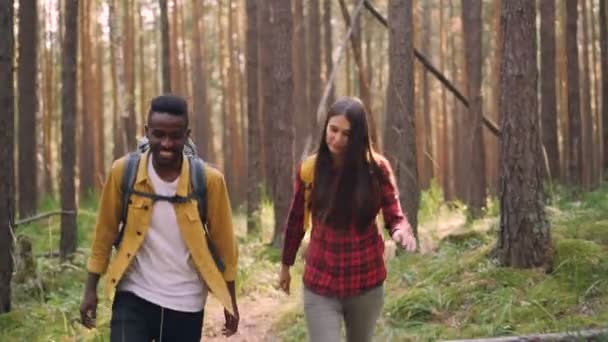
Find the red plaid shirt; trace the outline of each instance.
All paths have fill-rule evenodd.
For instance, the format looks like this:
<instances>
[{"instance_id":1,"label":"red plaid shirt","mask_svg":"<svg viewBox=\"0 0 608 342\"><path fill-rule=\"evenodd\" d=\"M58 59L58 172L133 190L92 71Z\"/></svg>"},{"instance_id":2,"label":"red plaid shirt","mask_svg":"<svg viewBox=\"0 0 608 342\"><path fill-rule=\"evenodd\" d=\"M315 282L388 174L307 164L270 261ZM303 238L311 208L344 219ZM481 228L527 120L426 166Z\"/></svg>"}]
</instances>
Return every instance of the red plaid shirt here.
<instances>
[{"instance_id":1,"label":"red plaid shirt","mask_svg":"<svg viewBox=\"0 0 608 342\"><path fill-rule=\"evenodd\" d=\"M386 277L386 269L384 259L384 241L374 221L365 231L361 232L352 224L346 231L334 229L326 224L313 219L310 241L306 255L306 261L303 279L305 286L314 292L322 295L342 298L359 294L382 284ZM282 259L283 264L290 266L294 264L296 255L305 233L303 225L305 209L305 185L298 172L295 183L295 189L285 230L285 238ZM381 182L381 191L382 195L381 206L378 211L382 210L386 228L392 234L398 225L406 219L402 212L398 197L398 193L392 181L392 171L387 161L383 160L378 163L384 176Z\"/></svg>"}]
</instances>

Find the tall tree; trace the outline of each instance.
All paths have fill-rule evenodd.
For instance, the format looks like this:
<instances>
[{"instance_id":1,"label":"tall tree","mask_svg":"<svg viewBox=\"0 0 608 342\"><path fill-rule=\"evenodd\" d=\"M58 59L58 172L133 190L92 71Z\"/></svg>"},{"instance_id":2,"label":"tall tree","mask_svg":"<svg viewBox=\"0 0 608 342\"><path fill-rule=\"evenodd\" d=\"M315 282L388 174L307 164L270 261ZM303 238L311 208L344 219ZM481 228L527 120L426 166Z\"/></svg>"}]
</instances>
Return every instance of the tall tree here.
<instances>
[{"instance_id":1,"label":"tall tree","mask_svg":"<svg viewBox=\"0 0 608 342\"><path fill-rule=\"evenodd\" d=\"M541 164L538 160L540 149L539 121L537 114L537 77L538 73L536 63L537 46L536 41L536 15L535 2L526 0L510 0L502 2L503 57L501 67L501 97L500 102L502 137L501 141L500 218L500 232L497 248L501 263L506 266L519 267L534 267L548 264L551 239L550 234L550 227L544 211L544 199Z\"/></svg>"},{"instance_id":2,"label":"tall tree","mask_svg":"<svg viewBox=\"0 0 608 342\"><path fill-rule=\"evenodd\" d=\"M485 153L483 139L482 113L483 105L481 91L482 65L482 20L481 16L482 12L482 0L462 0L462 10L466 63L465 62L469 107L469 114L468 119L471 135L466 139L467 145L467 151L471 157L469 166L470 168L468 174L473 177L474 181L469 182L468 196L467 197L472 213L476 216L481 215L481 209L485 206L486 192Z\"/></svg>"},{"instance_id":3,"label":"tall tree","mask_svg":"<svg viewBox=\"0 0 608 342\"><path fill-rule=\"evenodd\" d=\"M542 143L546 152L549 168L550 178L559 179L560 169L558 139L556 89L556 66L555 13L556 9L554 0L541 0L539 3L539 10L541 23L540 30L540 40L541 48L540 52L541 100L541 121Z\"/></svg>"},{"instance_id":4,"label":"tall tree","mask_svg":"<svg viewBox=\"0 0 608 342\"><path fill-rule=\"evenodd\" d=\"M75 182L75 143L76 121L76 75L78 43L78 10L79 0L65 0L65 17L64 21L65 27L64 34L62 66L62 115L61 130L62 134L61 143L61 207L64 212L76 211ZM60 254L64 259L76 251L77 226L75 214L63 213L61 219Z\"/></svg>"},{"instance_id":5,"label":"tall tree","mask_svg":"<svg viewBox=\"0 0 608 342\"><path fill-rule=\"evenodd\" d=\"M420 191L418 186L414 107L414 92L413 17L412 0L390 0L388 24L389 28L389 80L386 92L386 117L384 135L384 146L395 173L399 191L403 195L399 198L401 203L417 237L417 217Z\"/></svg>"},{"instance_id":6,"label":"tall tree","mask_svg":"<svg viewBox=\"0 0 608 342\"><path fill-rule=\"evenodd\" d=\"M583 153L582 158L585 162L581 163L583 170L583 184L586 189L590 189L594 182L593 175L593 161L594 157L593 150L593 115L591 105L591 84L589 60L589 39L586 4L587 0L580 1L581 6L582 26L582 46L581 50L582 66L582 71L581 88L582 92L581 105L581 113L582 129L581 138L583 146Z\"/></svg>"},{"instance_id":7,"label":"tall tree","mask_svg":"<svg viewBox=\"0 0 608 342\"><path fill-rule=\"evenodd\" d=\"M79 189L80 197L84 198L92 193L94 185L93 127L94 99L92 91L93 78L92 80L93 55L90 30L91 28L91 7L92 1L83 1L79 9L80 33L80 71L77 75L81 81L77 83L76 90L80 97L80 106L77 110L77 128L79 122L79 126L80 137L77 141L77 150L79 154L78 162L79 172Z\"/></svg>"},{"instance_id":8,"label":"tall tree","mask_svg":"<svg viewBox=\"0 0 608 342\"><path fill-rule=\"evenodd\" d=\"M309 0L305 2L308 4L308 40L307 49L309 53L308 58L308 74L309 80L308 87L308 112L306 116L308 120L307 130L315 136L318 132L314 132L317 126L317 120L315 110L318 106L321 99L323 88L321 81L321 25L319 4L319 0ZM298 151L302 148L298 147Z\"/></svg>"},{"instance_id":9,"label":"tall tree","mask_svg":"<svg viewBox=\"0 0 608 342\"><path fill-rule=\"evenodd\" d=\"M577 27L578 17L577 0L566 0L566 36L567 70L568 102L569 136L569 143L570 151L568 163L569 167L569 185L578 186L582 184L583 175L582 158L583 147L581 133L580 91L579 84L579 65L578 56Z\"/></svg>"},{"instance_id":10,"label":"tall tree","mask_svg":"<svg viewBox=\"0 0 608 342\"><path fill-rule=\"evenodd\" d=\"M432 141L431 108L430 87L428 73L425 68L421 68L421 81L419 86L421 94L420 99L422 103L421 109L423 120L422 120L424 132L422 164L420 168L422 175L420 175L421 183L421 188L425 189L430 186L430 180L433 176L433 160ZM422 52L426 57L431 55L431 3L425 0L422 4L422 19L420 36L422 41L421 46ZM449 178L446 168L444 177Z\"/></svg>"},{"instance_id":11,"label":"tall tree","mask_svg":"<svg viewBox=\"0 0 608 342\"><path fill-rule=\"evenodd\" d=\"M200 151L202 156L208 160L215 160L212 154L213 148L213 142L211 124L211 114L208 102L208 95L207 86L205 81L208 77L203 48L204 48L204 24L200 0L192 0L192 48L192 75L191 79L193 92L194 134L195 141Z\"/></svg>"},{"instance_id":12,"label":"tall tree","mask_svg":"<svg viewBox=\"0 0 608 342\"><path fill-rule=\"evenodd\" d=\"M608 19L607 21L608 13L608 6L606 1L600 1L599 12L600 41L601 51L601 56L600 60L601 66L602 83L601 92L602 102L601 111L603 127L602 126L603 150L603 171L605 172L608 167Z\"/></svg>"},{"instance_id":13,"label":"tall tree","mask_svg":"<svg viewBox=\"0 0 608 342\"><path fill-rule=\"evenodd\" d=\"M327 83L329 81L331 72L333 68L333 62L332 31L331 16L332 8L331 4L333 0L324 0L323 5L323 16L324 42L325 74L326 75L325 79ZM332 86L326 103L332 104L335 100L335 86ZM370 66L367 70L371 70L371 66L368 60L368 64ZM371 78L369 78L370 82L371 84Z\"/></svg>"},{"instance_id":14,"label":"tall tree","mask_svg":"<svg viewBox=\"0 0 608 342\"><path fill-rule=\"evenodd\" d=\"M308 76L307 69L310 61L306 56L307 47L306 36L306 29L304 13L304 0L294 0L294 27L293 48L292 46L293 56L294 93L299 95L294 98L295 104L294 110L295 132L295 144L297 153L303 152L305 147L306 138L312 133L310 130L310 121L311 111L308 109L314 107L308 105Z\"/></svg>"},{"instance_id":15,"label":"tall tree","mask_svg":"<svg viewBox=\"0 0 608 342\"><path fill-rule=\"evenodd\" d=\"M13 232L15 201L14 194L14 107L13 70L14 48L14 13L13 0L0 0L0 40L4 43L0 44L0 103L3 113L0 117L0 140L0 157L5 163L0 169L0 314L11 311L11 282L13 270L13 259L12 255L13 245Z\"/></svg>"},{"instance_id":16,"label":"tall tree","mask_svg":"<svg viewBox=\"0 0 608 342\"><path fill-rule=\"evenodd\" d=\"M265 100L268 115L272 118L272 130L273 134L272 151L268 156L272 156L273 174L268 176L275 179L273 191L275 225L272 245L277 248L281 248L283 244L283 225L287 217L292 189L291 181L293 176L294 164L294 128L292 111L294 104L292 65L292 40L293 22L290 1L280 0L271 0L268 5L272 18L272 35L265 38L271 41L271 54L273 63L271 83L271 91L266 93ZM320 92L320 88L316 90Z\"/></svg>"},{"instance_id":17,"label":"tall tree","mask_svg":"<svg viewBox=\"0 0 608 342\"><path fill-rule=\"evenodd\" d=\"M19 135L19 161L18 168L19 182L18 207L20 217L27 217L36 211L38 198L37 177L37 153L36 149L37 129L36 121L37 105L37 51L38 41L37 37L38 23L37 2L33 0L20 0L19 5L19 34L18 85Z\"/></svg>"},{"instance_id":18,"label":"tall tree","mask_svg":"<svg viewBox=\"0 0 608 342\"><path fill-rule=\"evenodd\" d=\"M246 61L247 83L247 101L248 131L247 152L246 154L248 163L247 168L247 229L248 233L259 233L261 230L261 203L262 171L260 152L261 139L260 128L259 106L258 102L259 90L258 86L259 82L258 43L258 12L256 0L246 0L246 7L247 20L246 33Z\"/></svg>"},{"instance_id":19,"label":"tall tree","mask_svg":"<svg viewBox=\"0 0 608 342\"><path fill-rule=\"evenodd\" d=\"M135 99L135 55L134 50L135 46L134 33L134 25L133 2L129 1L122 1L123 9L122 18L123 20L122 31L124 38L122 47L123 51L124 79L125 88L124 99L126 102L126 112L122 112L123 116L123 123L126 136L127 150L134 148L136 137Z\"/></svg>"},{"instance_id":20,"label":"tall tree","mask_svg":"<svg viewBox=\"0 0 608 342\"><path fill-rule=\"evenodd\" d=\"M170 93L172 89L171 78L170 59L169 24L168 17L167 0L159 0L161 19L161 36L162 70L162 89L163 93Z\"/></svg>"}]
</instances>

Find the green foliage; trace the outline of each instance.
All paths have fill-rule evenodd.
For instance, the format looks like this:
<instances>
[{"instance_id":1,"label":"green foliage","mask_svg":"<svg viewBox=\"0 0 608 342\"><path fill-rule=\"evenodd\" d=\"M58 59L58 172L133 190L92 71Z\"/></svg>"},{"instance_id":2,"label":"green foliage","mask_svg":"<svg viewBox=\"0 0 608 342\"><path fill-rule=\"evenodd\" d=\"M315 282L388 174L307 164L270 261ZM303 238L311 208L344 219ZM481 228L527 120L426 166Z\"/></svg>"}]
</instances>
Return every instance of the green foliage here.
<instances>
[{"instance_id":1,"label":"green foliage","mask_svg":"<svg viewBox=\"0 0 608 342\"><path fill-rule=\"evenodd\" d=\"M426 222L432 219L438 215L440 209L444 202L444 196L443 192L436 179L431 179L429 189L421 192L420 197L420 204L418 214L418 222Z\"/></svg>"}]
</instances>

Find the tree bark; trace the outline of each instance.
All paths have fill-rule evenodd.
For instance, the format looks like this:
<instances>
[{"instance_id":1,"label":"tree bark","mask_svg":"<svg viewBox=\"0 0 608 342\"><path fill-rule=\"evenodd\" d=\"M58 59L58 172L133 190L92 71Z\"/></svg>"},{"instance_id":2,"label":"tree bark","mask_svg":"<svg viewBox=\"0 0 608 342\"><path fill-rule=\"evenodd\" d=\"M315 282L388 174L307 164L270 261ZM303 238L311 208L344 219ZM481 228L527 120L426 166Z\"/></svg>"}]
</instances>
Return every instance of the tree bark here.
<instances>
[{"instance_id":1,"label":"tree bark","mask_svg":"<svg viewBox=\"0 0 608 342\"><path fill-rule=\"evenodd\" d=\"M213 138L211 124L211 113L209 109L208 98L208 94L206 82L208 76L203 49L205 39L204 34L204 23L200 0L192 0L192 18L193 22L192 37L192 76L193 102L194 140L199 149L201 155L208 160L214 161L212 154Z\"/></svg>"},{"instance_id":2,"label":"tree bark","mask_svg":"<svg viewBox=\"0 0 608 342\"><path fill-rule=\"evenodd\" d=\"M603 167L602 171L605 172L608 167L608 19L607 21L608 13L608 6L606 1L600 1L599 12L600 41L601 51L601 56L600 61L601 65L602 85L601 89L602 105L602 134L603 142L602 140L603 152Z\"/></svg>"},{"instance_id":3,"label":"tree bark","mask_svg":"<svg viewBox=\"0 0 608 342\"><path fill-rule=\"evenodd\" d=\"M416 161L416 147L414 107L413 23L412 0L390 0L389 5L389 80L386 97L387 102L384 143L388 158L394 170L399 190L401 205L417 237L417 217L419 201L419 191Z\"/></svg>"},{"instance_id":4,"label":"tree bark","mask_svg":"<svg viewBox=\"0 0 608 342\"><path fill-rule=\"evenodd\" d=\"M169 24L168 19L167 0L159 0L161 17L161 39L162 61L162 93L170 93L172 90L171 78L170 57L171 59L169 40Z\"/></svg>"},{"instance_id":5,"label":"tree bark","mask_svg":"<svg viewBox=\"0 0 608 342\"><path fill-rule=\"evenodd\" d=\"M308 4L308 40L307 49L309 52L307 65L308 69L307 73L309 78L308 87L308 104L309 108L316 108L321 100L323 88L321 82L321 25L319 4L319 0L309 0L305 2ZM310 109L306 116L308 120L307 130L311 135L316 137L317 119L315 113ZM298 152L301 150L298 147Z\"/></svg>"},{"instance_id":6,"label":"tree bark","mask_svg":"<svg viewBox=\"0 0 608 342\"><path fill-rule=\"evenodd\" d=\"M18 90L19 130L18 177L19 181L18 208L20 217L26 217L36 212L38 199L37 176L37 153L36 149L37 129L36 119L37 107L37 72L38 68L37 59L37 51L38 41L37 37L38 23L37 5L35 0L20 0L19 5L19 29Z\"/></svg>"},{"instance_id":7,"label":"tree bark","mask_svg":"<svg viewBox=\"0 0 608 342\"><path fill-rule=\"evenodd\" d=\"M306 27L308 27L305 22L303 0L294 0L294 32L292 52L293 56L294 93L299 95L294 98L295 104L294 110L295 132L295 146L297 155L304 153L306 140L308 136L312 134L310 123L311 108L313 108L314 104L309 106L308 101L308 74L307 72L309 60L306 56L307 49L306 34Z\"/></svg>"},{"instance_id":8,"label":"tree bark","mask_svg":"<svg viewBox=\"0 0 608 342\"><path fill-rule=\"evenodd\" d=\"M92 194L94 186L94 172L93 143L94 145L93 131L94 99L91 92L93 81L92 76L93 58L90 29L91 28L90 21L91 14L90 7L93 1L83 1L80 6L79 10L80 16L80 46L79 44L81 58L80 65L80 73L76 76L80 78L80 83L76 85L76 90L80 95L81 100L80 102L81 108L77 108L77 127L79 126L80 138L77 142L76 149L79 154L78 166L79 168L79 188L80 198L85 198Z\"/></svg>"},{"instance_id":9,"label":"tree bark","mask_svg":"<svg viewBox=\"0 0 608 342\"><path fill-rule=\"evenodd\" d=\"M567 67L568 103L569 135L569 158L568 162L569 170L569 184L572 186L578 186L582 185L583 176L582 155L583 151L582 136L580 101L580 93L579 70L578 52L577 33L578 29L577 24L578 20L577 0L566 0L566 33Z\"/></svg>"},{"instance_id":10,"label":"tree bark","mask_svg":"<svg viewBox=\"0 0 608 342\"><path fill-rule=\"evenodd\" d=\"M13 259L12 254L14 237L13 226L15 218L14 159L14 90L13 61L15 52L14 39L14 13L13 0L0 0L0 39L2 43L0 47L0 103L3 113L0 117L0 131L4 133L0 135L0 158L4 161L4 165L0 168L0 314L11 311L11 282L13 270Z\"/></svg>"},{"instance_id":11,"label":"tree bark","mask_svg":"<svg viewBox=\"0 0 608 342\"><path fill-rule=\"evenodd\" d=\"M331 14L332 8L331 4L333 0L324 0L323 5L323 27L324 31L323 35L324 41L324 46L325 54L324 52L325 62L325 71L326 83L330 78L331 71L333 68L333 52L332 35ZM335 102L336 95L335 94L335 86L332 86L329 92L327 103L332 104ZM298 93L296 90L296 94Z\"/></svg>"},{"instance_id":12,"label":"tree bark","mask_svg":"<svg viewBox=\"0 0 608 342\"><path fill-rule=\"evenodd\" d=\"M559 179L560 170L558 138L556 90L556 65L555 20L555 0L541 0L539 3L539 10L541 23L540 30L540 42L541 46L540 55L541 61L540 65L541 87L540 95L541 97L541 121L542 143L545 149L549 165L549 171L550 175L546 175L546 167L544 174L550 179ZM542 160L544 163L544 155Z\"/></svg>"},{"instance_id":13,"label":"tree bark","mask_svg":"<svg viewBox=\"0 0 608 342\"><path fill-rule=\"evenodd\" d=\"M587 0L580 1L581 6L582 24L582 47L581 51L582 65L582 78L581 82L582 98L581 114L582 128L582 137L583 151L582 160L587 162L581 163L583 170L583 185L586 190L590 190L595 182L593 178L593 138L593 115L591 105L591 95L590 91L591 85L589 59L589 48L588 50L589 40L587 13L586 7Z\"/></svg>"},{"instance_id":14,"label":"tree bark","mask_svg":"<svg viewBox=\"0 0 608 342\"><path fill-rule=\"evenodd\" d=\"M469 182L468 197L470 208L474 216L480 216L482 208L486 205L486 192L485 153L483 140L482 121L483 102L481 92L482 68L482 5L481 0L462 0L462 13L466 61L465 65L467 77L469 108L469 115L468 119L470 136L466 138L466 146L470 159L468 174L474 178Z\"/></svg>"},{"instance_id":15,"label":"tree bark","mask_svg":"<svg viewBox=\"0 0 608 342\"><path fill-rule=\"evenodd\" d=\"M274 139L272 141L272 152L273 174L269 176L275 179L273 191L274 213L275 222L272 245L276 248L281 248L283 244L283 230L289 209L290 201L292 194L292 184L294 165L294 128L292 111L294 104L292 65L292 41L293 23L290 2L282 0L271 0L269 4L272 26L272 35L267 37L271 47L270 51L273 63L270 91L265 93L265 100L272 123L272 131ZM320 39L314 38L316 42L320 44ZM318 89L310 88L320 92L320 84ZM321 57L317 55L319 62Z\"/></svg>"},{"instance_id":16,"label":"tree bark","mask_svg":"<svg viewBox=\"0 0 608 342\"><path fill-rule=\"evenodd\" d=\"M247 23L246 30L246 61L247 83L247 105L248 127L247 156L247 232L257 234L261 233L261 205L262 169L260 151L261 140L260 129L259 105L258 101L259 91L258 87L259 81L258 38L258 12L256 0L246 0Z\"/></svg>"},{"instance_id":17,"label":"tree bark","mask_svg":"<svg viewBox=\"0 0 608 342\"><path fill-rule=\"evenodd\" d=\"M501 96L500 103L502 135L501 143L500 218L500 232L497 247L500 262L505 266L528 268L550 264L550 226L544 211L544 199L541 164L538 160L540 149L539 120L537 114L537 79L538 73L536 63L536 15L535 2L524 0L510 0L502 2L503 57L501 67Z\"/></svg>"},{"instance_id":18,"label":"tree bark","mask_svg":"<svg viewBox=\"0 0 608 342\"><path fill-rule=\"evenodd\" d=\"M62 116L61 129L62 133L61 146L61 207L63 211L76 211L75 192L75 143L76 121L76 76L78 41L78 10L79 0L65 0L65 23L62 68ZM61 220L60 251L62 258L66 258L76 251L77 226L75 215L62 215Z\"/></svg>"}]
</instances>

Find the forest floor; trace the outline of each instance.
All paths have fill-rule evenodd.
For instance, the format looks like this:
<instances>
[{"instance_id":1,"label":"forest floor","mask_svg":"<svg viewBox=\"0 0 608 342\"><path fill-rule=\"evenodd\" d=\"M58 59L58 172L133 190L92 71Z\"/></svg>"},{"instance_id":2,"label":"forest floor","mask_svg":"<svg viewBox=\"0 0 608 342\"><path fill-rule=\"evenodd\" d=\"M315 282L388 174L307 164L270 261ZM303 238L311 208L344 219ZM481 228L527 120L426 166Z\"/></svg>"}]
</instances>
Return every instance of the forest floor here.
<instances>
[{"instance_id":1,"label":"forest floor","mask_svg":"<svg viewBox=\"0 0 608 342\"><path fill-rule=\"evenodd\" d=\"M390 240L386 244L388 277L385 283L385 307L374 334L379 341L427 341L569 331L593 328L607 328L608 314L608 185L596 191L573 195L566 190L551 189L549 203L546 209L552 228L554 266L551 274L539 269L519 270L500 266L492 253L498 233L498 207L496 201L489 201L485 216L476 220L467 219L462 204L452 203L445 205L437 189L422 193L419 222L420 253L395 255L396 248ZM59 244L59 218L54 218L17 228L16 262L13 287L13 309L11 313L0 315L0 341L108 341L112 299L100 296L96 330L86 330L78 322L78 310L86 277L85 264L93 231L96 204L95 200L83 202L79 211L78 252L71 262L61 262L55 257L49 257ZM239 244L239 271L237 277L237 291L239 295L240 326L237 334L228 339L232 341L305 341L307 337L301 297L302 252L306 245L305 241L292 271L291 295L287 295L277 289L280 253L268 245L272 235L272 213L267 204L262 213L262 234L246 236L245 231L245 217L239 213L234 216ZM205 341L227 341L221 334L224 322L223 310L213 296L209 296L203 333ZM24 240L30 238L35 263L23 262ZM47 201L39 211L46 212L57 208L57 201Z\"/></svg>"}]
</instances>

